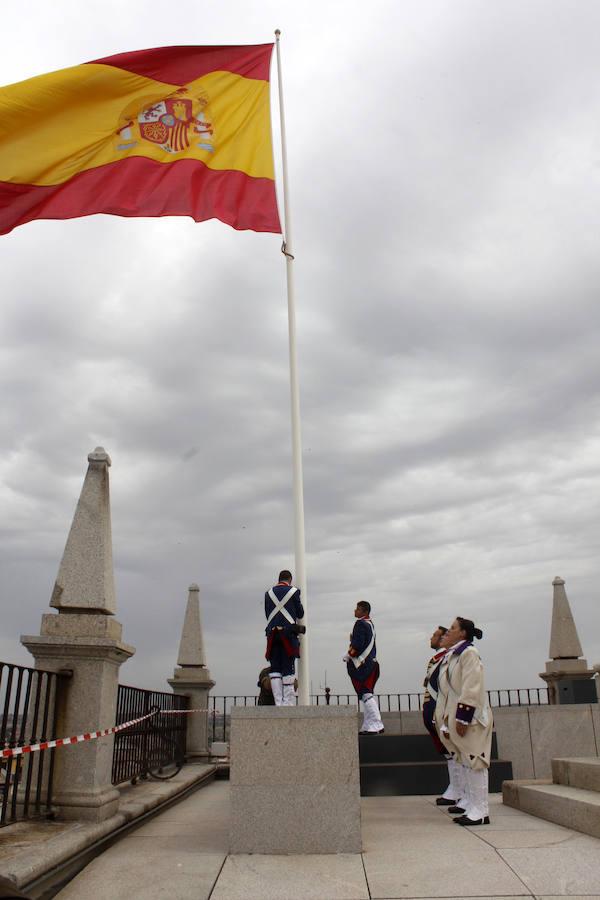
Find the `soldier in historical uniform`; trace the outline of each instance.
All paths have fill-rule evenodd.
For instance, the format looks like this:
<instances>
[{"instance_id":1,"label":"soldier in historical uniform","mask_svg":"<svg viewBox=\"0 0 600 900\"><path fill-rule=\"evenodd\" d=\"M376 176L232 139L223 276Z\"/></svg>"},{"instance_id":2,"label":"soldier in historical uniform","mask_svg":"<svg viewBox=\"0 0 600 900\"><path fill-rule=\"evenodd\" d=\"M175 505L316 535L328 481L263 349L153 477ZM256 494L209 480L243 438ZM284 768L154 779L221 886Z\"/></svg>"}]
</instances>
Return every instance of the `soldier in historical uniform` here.
<instances>
[{"instance_id":1,"label":"soldier in historical uniform","mask_svg":"<svg viewBox=\"0 0 600 900\"><path fill-rule=\"evenodd\" d=\"M483 635L471 620L457 616L447 634L448 649L439 666L438 693L435 714L435 723L439 736L455 762L461 766L464 777L464 790L460 808L454 806L449 808L449 812L465 812L455 822L461 825L469 826L489 824L488 786L488 771L490 763L493 720L485 685L481 659L477 650L472 644L474 638L481 639Z\"/></svg>"},{"instance_id":2,"label":"soldier in historical uniform","mask_svg":"<svg viewBox=\"0 0 600 900\"><path fill-rule=\"evenodd\" d=\"M440 739L435 724L435 711L438 692L438 682L441 663L448 649L447 642L448 628L439 625L430 637L430 646L435 652L428 662L424 685L425 689L422 710L424 724L429 732L435 747L440 754L447 762L449 777L449 784L442 796L437 798L436 802L438 806L461 807L462 795L464 791L464 778L462 768L454 759Z\"/></svg>"},{"instance_id":3,"label":"soldier in historical uniform","mask_svg":"<svg viewBox=\"0 0 600 900\"><path fill-rule=\"evenodd\" d=\"M300 590L292 585L292 574L287 570L281 570L277 584L265 593L265 604L267 647L265 655L270 664L270 682L275 704L279 706L295 706L295 659L300 656L300 642L297 634L304 628L298 625L298 621L304 617L304 610L301 601Z\"/></svg>"},{"instance_id":4,"label":"soldier in historical uniform","mask_svg":"<svg viewBox=\"0 0 600 900\"><path fill-rule=\"evenodd\" d=\"M427 665L426 675L423 684L425 690L423 697L422 711L424 724L431 736L436 748L441 755L447 755L446 749L440 740L435 727L434 716L437 693L437 677L434 677L433 684L430 684L432 675L437 669L448 648L441 646L442 639L449 629L443 626L438 626L430 637L430 647L435 651Z\"/></svg>"},{"instance_id":5,"label":"soldier in historical uniform","mask_svg":"<svg viewBox=\"0 0 600 900\"><path fill-rule=\"evenodd\" d=\"M347 655L343 658L347 665L347 670L359 699L363 702L364 714L362 726L359 734L380 734L384 732L384 728L377 701L372 692L379 677L380 671L376 656L375 629L370 617L371 605L365 601L358 601L354 613L356 620L350 638L350 645Z\"/></svg>"}]
</instances>

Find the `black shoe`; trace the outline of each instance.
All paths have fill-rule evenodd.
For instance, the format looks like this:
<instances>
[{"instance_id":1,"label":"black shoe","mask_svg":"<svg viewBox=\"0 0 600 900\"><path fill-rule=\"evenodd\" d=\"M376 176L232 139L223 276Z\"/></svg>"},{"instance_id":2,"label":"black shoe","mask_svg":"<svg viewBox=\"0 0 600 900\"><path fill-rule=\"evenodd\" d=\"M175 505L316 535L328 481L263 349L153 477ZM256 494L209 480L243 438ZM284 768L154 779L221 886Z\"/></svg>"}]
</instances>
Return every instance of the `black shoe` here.
<instances>
[{"instance_id":1,"label":"black shoe","mask_svg":"<svg viewBox=\"0 0 600 900\"><path fill-rule=\"evenodd\" d=\"M447 811L451 814L454 815L459 814L461 815L465 813L465 809L459 806L454 805L450 807L449 807Z\"/></svg>"},{"instance_id":2,"label":"black shoe","mask_svg":"<svg viewBox=\"0 0 600 900\"><path fill-rule=\"evenodd\" d=\"M378 731L373 731L361 730L359 731L359 735L376 735L383 734L384 732L384 728L383 728Z\"/></svg>"},{"instance_id":3,"label":"black shoe","mask_svg":"<svg viewBox=\"0 0 600 900\"><path fill-rule=\"evenodd\" d=\"M475 820L471 819L465 815L464 815L459 818L452 820L456 823L462 826L472 826L487 825L491 823L488 815L484 818Z\"/></svg>"},{"instance_id":4,"label":"black shoe","mask_svg":"<svg viewBox=\"0 0 600 900\"><path fill-rule=\"evenodd\" d=\"M441 807L446 806L453 806L456 802L455 800L451 800L443 797L440 797L436 799L436 805Z\"/></svg>"}]
</instances>

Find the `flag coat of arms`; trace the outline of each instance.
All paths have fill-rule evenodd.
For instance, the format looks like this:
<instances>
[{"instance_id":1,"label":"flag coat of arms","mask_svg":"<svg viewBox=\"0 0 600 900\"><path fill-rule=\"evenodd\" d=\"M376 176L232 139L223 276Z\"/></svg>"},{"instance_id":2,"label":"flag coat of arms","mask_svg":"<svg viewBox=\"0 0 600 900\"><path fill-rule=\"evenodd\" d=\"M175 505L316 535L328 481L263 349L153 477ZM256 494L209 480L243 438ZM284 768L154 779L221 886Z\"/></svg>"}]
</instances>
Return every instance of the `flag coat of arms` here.
<instances>
[{"instance_id":1,"label":"flag coat of arms","mask_svg":"<svg viewBox=\"0 0 600 900\"><path fill-rule=\"evenodd\" d=\"M227 47L175 46L119 54L33 78L0 89L0 235L34 219L64 219L102 213L126 216L186 215L200 222L214 217L239 230L281 233L276 197L271 131L269 79L272 44Z\"/></svg>"}]
</instances>

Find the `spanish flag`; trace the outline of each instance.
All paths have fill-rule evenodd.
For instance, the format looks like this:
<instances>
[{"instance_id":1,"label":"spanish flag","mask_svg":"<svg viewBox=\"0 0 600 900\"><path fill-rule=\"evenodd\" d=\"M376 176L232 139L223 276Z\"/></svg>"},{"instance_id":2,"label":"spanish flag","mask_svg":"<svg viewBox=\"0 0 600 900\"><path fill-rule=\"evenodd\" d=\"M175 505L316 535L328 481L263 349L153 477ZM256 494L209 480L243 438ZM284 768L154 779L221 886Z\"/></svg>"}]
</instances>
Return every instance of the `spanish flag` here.
<instances>
[{"instance_id":1,"label":"spanish flag","mask_svg":"<svg viewBox=\"0 0 600 900\"><path fill-rule=\"evenodd\" d=\"M281 233L275 190L270 114L269 77L272 44L249 46L175 46L120 54L33 78L0 89L0 234L6 234L17 226L36 219L65 219L100 213L127 216L187 215L200 222L214 217L239 230Z\"/></svg>"}]
</instances>

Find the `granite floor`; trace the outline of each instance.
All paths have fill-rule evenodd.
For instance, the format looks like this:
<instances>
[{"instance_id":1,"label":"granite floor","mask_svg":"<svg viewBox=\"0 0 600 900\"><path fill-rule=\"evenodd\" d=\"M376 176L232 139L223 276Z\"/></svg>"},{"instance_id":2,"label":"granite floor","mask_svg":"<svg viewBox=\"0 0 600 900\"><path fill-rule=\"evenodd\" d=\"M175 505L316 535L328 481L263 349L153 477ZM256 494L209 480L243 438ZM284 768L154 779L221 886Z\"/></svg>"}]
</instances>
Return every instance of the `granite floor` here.
<instances>
[{"instance_id":1,"label":"granite floor","mask_svg":"<svg viewBox=\"0 0 600 900\"><path fill-rule=\"evenodd\" d=\"M492 798L491 825L469 830L452 824L451 817L429 797L398 797L362 798L363 853L354 855L272 856L227 854L229 790L227 782L215 782L149 822L98 857L58 895L59 900L93 897L97 900L111 900L118 896L132 900L294 900L394 900L405 898L512 898L533 897L548 900L565 897L600 900L600 841L503 806L499 795Z\"/></svg>"}]
</instances>

